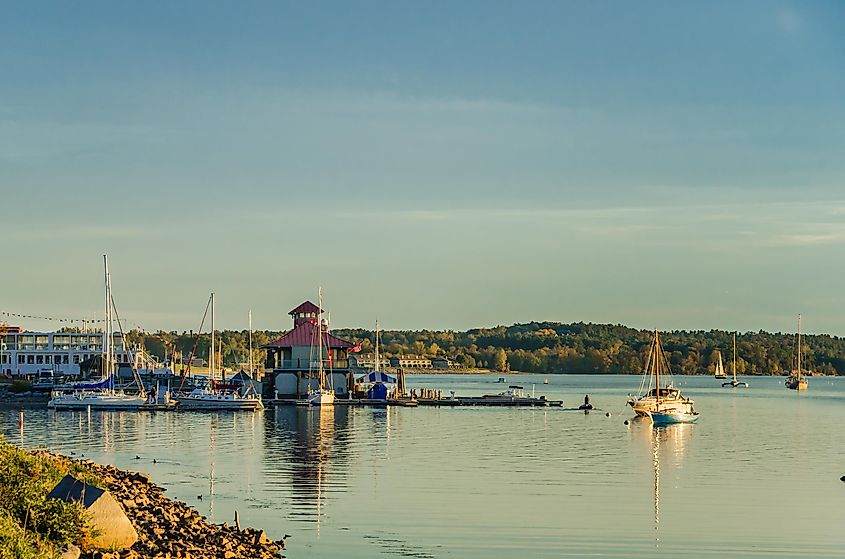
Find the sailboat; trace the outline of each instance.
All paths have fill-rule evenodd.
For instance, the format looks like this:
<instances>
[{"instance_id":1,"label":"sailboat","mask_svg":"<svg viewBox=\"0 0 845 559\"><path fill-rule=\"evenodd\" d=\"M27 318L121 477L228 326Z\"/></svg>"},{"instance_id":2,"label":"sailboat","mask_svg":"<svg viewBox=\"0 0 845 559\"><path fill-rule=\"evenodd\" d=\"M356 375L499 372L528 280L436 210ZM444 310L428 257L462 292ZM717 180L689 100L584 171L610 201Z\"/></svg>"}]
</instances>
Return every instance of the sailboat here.
<instances>
[{"instance_id":1,"label":"sailboat","mask_svg":"<svg viewBox=\"0 0 845 559\"><path fill-rule=\"evenodd\" d=\"M803 376L802 371L801 330L801 316L799 313L798 318L797 347L797 369L793 371L791 375L785 379L786 388L800 391L808 388L808 380Z\"/></svg>"},{"instance_id":2,"label":"sailboat","mask_svg":"<svg viewBox=\"0 0 845 559\"><path fill-rule=\"evenodd\" d=\"M317 328L315 330L317 337L317 371L318 387L309 391L306 400L309 405L316 406L334 406L335 394L333 389L328 382L323 360L323 341L324 329L329 325L323 320L318 318ZM318 292L320 310L323 308L322 291L321 287ZM313 358L310 362L314 363Z\"/></svg>"},{"instance_id":3,"label":"sailboat","mask_svg":"<svg viewBox=\"0 0 845 559\"><path fill-rule=\"evenodd\" d=\"M234 410L260 410L264 408L260 395L249 392L250 386L245 394L241 394L236 390L230 390L215 387L213 378L216 370L215 357L215 334L214 319L215 315L214 294L212 292L210 301L211 313L211 336L209 352L209 384L205 387L197 387L189 393L177 396L178 408L199 411Z\"/></svg>"},{"instance_id":4,"label":"sailboat","mask_svg":"<svg viewBox=\"0 0 845 559\"><path fill-rule=\"evenodd\" d=\"M647 358L640 389L637 395L629 395L628 403L639 417L649 417L656 424L679 423L688 423L695 422L699 415L694 409L692 400L683 396L680 390L674 387L671 377L671 372L668 361L659 340L659 332L655 330L654 337Z\"/></svg>"},{"instance_id":5,"label":"sailboat","mask_svg":"<svg viewBox=\"0 0 845 559\"><path fill-rule=\"evenodd\" d=\"M138 410L146 401L143 386L138 382L139 394L134 396L114 389L116 359L114 343L114 322L117 315L112 295L109 269L106 255L103 255L104 269L105 304L102 353L101 358L101 380L95 384L81 385L69 392L58 390L52 392L51 398L47 405L51 409L59 410L68 409L105 409ZM122 339L125 345L125 335ZM139 382L136 374L135 381Z\"/></svg>"},{"instance_id":6,"label":"sailboat","mask_svg":"<svg viewBox=\"0 0 845 559\"><path fill-rule=\"evenodd\" d=\"M722 387L748 387L748 384L746 382L738 381L736 375L736 332L733 335L733 348L732 371L732 380L728 382L722 384Z\"/></svg>"},{"instance_id":7,"label":"sailboat","mask_svg":"<svg viewBox=\"0 0 845 559\"><path fill-rule=\"evenodd\" d=\"M726 372L725 374L722 358L721 352L717 351L718 358L715 371L714 378L719 379L726 379L727 377Z\"/></svg>"}]
</instances>

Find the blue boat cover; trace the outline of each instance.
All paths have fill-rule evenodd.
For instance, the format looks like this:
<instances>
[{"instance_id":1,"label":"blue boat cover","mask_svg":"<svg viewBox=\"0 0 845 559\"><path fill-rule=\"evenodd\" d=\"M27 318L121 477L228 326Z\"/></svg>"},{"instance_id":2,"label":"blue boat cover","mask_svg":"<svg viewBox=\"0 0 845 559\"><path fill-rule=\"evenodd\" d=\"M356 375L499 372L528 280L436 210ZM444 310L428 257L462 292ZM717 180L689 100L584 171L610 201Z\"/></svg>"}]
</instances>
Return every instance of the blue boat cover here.
<instances>
[{"instance_id":1,"label":"blue boat cover","mask_svg":"<svg viewBox=\"0 0 845 559\"><path fill-rule=\"evenodd\" d=\"M385 383L396 384L397 382L396 378L390 376L382 372L373 371L368 374L358 378L358 382L363 382L374 383L378 382Z\"/></svg>"},{"instance_id":2,"label":"blue boat cover","mask_svg":"<svg viewBox=\"0 0 845 559\"><path fill-rule=\"evenodd\" d=\"M368 391L367 395L368 399L375 400L387 400L388 391L386 385L379 382L373 385Z\"/></svg>"},{"instance_id":3,"label":"blue boat cover","mask_svg":"<svg viewBox=\"0 0 845 559\"><path fill-rule=\"evenodd\" d=\"M112 377L108 377L100 381L92 382L80 382L72 383L71 387L75 390L91 390L109 388L113 386L112 381Z\"/></svg>"}]
</instances>

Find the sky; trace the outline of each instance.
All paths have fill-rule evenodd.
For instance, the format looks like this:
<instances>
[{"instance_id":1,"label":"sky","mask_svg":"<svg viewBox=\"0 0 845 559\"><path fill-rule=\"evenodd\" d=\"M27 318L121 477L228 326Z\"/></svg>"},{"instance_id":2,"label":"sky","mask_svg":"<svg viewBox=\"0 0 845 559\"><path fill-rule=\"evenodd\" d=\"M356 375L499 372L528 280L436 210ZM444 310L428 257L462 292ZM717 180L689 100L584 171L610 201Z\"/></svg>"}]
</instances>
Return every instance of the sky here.
<instances>
[{"instance_id":1,"label":"sky","mask_svg":"<svg viewBox=\"0 0 845 559\"><path fill-rule=\"evenodd\" d=\"M210 291L216 292L218 328L246 328L249 308L256 328L287 329L288 311L323 288L333 327L371 327L377 317L385 329L460 329L540 320L620 323L642 328L794 331L797 313L803 313L805 331L845 336L845 4L835 1L625 2L361 1L351 2L0 2L0 214L3 236L0 312L72 318L101 315L103 254L109 255L115 301L127 323L149 329L197 329ZM51 329L53 322L11 320L31 329Z\"/></svg>"}]
</instances>

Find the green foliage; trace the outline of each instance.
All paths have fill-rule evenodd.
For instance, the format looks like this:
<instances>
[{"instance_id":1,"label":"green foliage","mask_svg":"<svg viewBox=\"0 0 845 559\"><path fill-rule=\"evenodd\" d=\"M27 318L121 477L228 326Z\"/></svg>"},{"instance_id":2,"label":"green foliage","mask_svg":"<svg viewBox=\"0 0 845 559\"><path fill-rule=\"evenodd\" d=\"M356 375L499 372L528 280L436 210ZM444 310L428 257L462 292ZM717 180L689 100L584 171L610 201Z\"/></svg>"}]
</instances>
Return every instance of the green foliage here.
<instances>
[{"instance_id":1,"label":"green foliage","mask_svg":"<svg viewBox=\"0 0 845 559\"><path fill-rule=\"evenodd\" d=\"M404 354L445 355L455 359L462 367L546 373L639 374L653 332L608 324L532 322L522 324L464 331L381 331L381 352L386 356ZM682 374L712 374L717 350L721 352L729 372L732 340L732 332L711 330L707 331L672 331L661 334L674 373ZM760 332L740 334L737 338L737 369L739 374L778 375L794 367L794 334ZM805 368L825 374L845 375L845 339L826 335L809 335L804 337L802 359ZM161 332L153 334L131 332L132 339L144 343L153 354L163 357L165 347L169 357L175 348L187 360L194 343L191 333ZM229 368L248 360L248 331L221 331L223 362ZM338 329L334 334L361 344L364 352L372 352L374 345L374 331L363 329ZM253 332L254 362L260 367L264 359L264 352L257 348L282 334L277 331ZM210 337L205 333L199 340L197 355L206 358Z\"/></svg>"},{"instance_id":2,"label":"green foliage","mask_svg":"<svg viewBox=\"0 0 845 559\"><path fill-rule=\"evenodd\" d=\"M27 557L26 549L34 546L39 549L50 546L54 547L80 542L85 536L86 515L79 504L45 498L51 489L68 473L90 484L99 485L98 480L77 463L69 465L46 455L34 455L0 440L0 517L4 519L2 530L9 532L11 539L0 539L0 557ZM17 526L21 533L15 536L12 524Z\"/></svg>"}]
</instances>

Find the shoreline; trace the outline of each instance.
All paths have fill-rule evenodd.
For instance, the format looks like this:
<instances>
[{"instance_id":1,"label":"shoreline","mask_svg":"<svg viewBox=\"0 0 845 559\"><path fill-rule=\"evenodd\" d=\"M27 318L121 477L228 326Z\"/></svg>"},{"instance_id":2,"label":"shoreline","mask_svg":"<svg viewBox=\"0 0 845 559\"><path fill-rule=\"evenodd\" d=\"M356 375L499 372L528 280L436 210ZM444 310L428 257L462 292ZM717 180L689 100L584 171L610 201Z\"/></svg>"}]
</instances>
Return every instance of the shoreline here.
<instances>
[{"instance_id":1,"label":"shoreline","mask_svg":"<svg viewBox=\"0 0 845 559\"><path fill-rule=\"evenodd\" d=\"M86 550L79 556L83 559L143 559L157 557L163 559L273 559L281 557L285 546L284 540L271 540L263 530L248 527L242 529L226 524L208 524L206 517L184 502L165 496L166 489L154 484L147 474L123 470L111 465L105 465L86 459L74 459L48 450L36 449L28 452L34 456L43 456L67 466L74 464L81 465L100 479L103 485L118 502L138 534L138 541L128 549L118 551Z\"/></svg>"}]
</instances>

